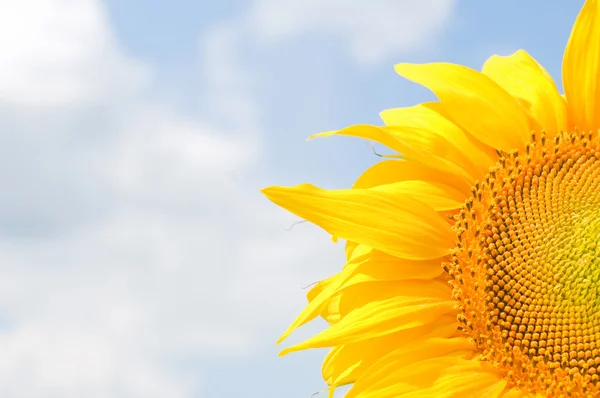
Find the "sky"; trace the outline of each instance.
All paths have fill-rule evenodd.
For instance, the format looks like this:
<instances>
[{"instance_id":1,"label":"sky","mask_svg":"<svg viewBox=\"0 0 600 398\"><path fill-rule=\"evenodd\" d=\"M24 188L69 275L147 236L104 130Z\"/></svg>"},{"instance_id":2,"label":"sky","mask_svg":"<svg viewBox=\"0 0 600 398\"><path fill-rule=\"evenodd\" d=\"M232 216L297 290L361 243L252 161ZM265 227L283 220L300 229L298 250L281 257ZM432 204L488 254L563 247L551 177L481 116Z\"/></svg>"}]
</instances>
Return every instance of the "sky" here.
<instances>
[{"instance_id":1,"label":"sky","mask_svg":"<svg viewBox=\"0 0 600 398\"><path fill-rule=\"evenodd\" d=\"M259 193L260 187L308 182L326 188L348 188L362 171L378 160L367 143L349 138L330 137L306 142L308 135L356 124L380 124L378 113L384 109L407 106L434 99L430 92L395 75L394 63L448 61L479 69L488 56L526 49L560 82L562 52L582 2L443 0L294 0L187 0L0 0L0 180L4 187L0 200L0 397L123 398L306 398L325 388L319 370L326 351L316 350L278 357L277 338L303 308L308 285L335 273L344 265L343 246L333 243L325 232L307 223L293 225L298 219L273 205ZM289 341L297 342L324 328L323 322L304 326Z\"/></svg>"}]
</instances>

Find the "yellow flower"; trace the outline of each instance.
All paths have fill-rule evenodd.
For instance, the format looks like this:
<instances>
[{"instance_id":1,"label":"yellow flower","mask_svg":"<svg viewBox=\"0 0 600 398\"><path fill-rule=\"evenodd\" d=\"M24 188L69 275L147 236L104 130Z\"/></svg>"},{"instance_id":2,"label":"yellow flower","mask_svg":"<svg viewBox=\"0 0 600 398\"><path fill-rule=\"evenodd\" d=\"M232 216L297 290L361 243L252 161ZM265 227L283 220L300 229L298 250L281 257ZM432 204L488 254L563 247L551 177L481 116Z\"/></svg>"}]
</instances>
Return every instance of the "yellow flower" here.
<instances>
[{"instance_id":1,"label":"yellow flower","mask_svg":"<svg viewBox=\"0 0 600 398\"><path fill-rule=\"evenodd\" d=\"M600 397L600 50L600 6L598 0L587 0L575 23L563 58L564 97L546 71L524 50L506 57L492 56L479 72L462 66L444 63L396 65L397 73L432 90L440 101L381 113L385 126L360 125L319 135L349 135L379 142L399 153L379 163L362 174L350 190L323 190L308 184L291 187L271 187L262 191L270 200L331 233L336 238L346 239L347 263L340 273L320 282L308 294L309 305L283 335L282 341L296 328L319 316L327 320L330 328L303 342L284 350L282 354L310 348L332 347L321 369L332 394L337 386L353 384L346 398L425 397Z\"/></svg>"}]
</instances>

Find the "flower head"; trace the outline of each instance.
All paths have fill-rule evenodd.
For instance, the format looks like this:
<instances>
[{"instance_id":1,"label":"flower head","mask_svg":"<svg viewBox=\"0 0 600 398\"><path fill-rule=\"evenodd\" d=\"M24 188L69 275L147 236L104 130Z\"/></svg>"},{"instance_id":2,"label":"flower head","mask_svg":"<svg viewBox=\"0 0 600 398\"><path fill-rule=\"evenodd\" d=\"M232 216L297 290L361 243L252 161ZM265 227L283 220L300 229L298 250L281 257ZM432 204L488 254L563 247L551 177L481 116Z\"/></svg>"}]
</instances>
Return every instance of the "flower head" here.
<instances>
[{"instance_id":1,"label":"flower head","mask_svg":"<svg viewBox=\"0 0 600 398\"><path fill-rule=\"evenodd\" d=\"M377 141L398 153L368 169L349 190L323 190L308 184L291 187L270 187L263 191L270 200L331 233L336 238L346 239L347 263L341 272L317 284L308 294L309 304L282 337L286 338L294 329L320 315L329 322L329 328L304 342L285 349L283 353L318 347L332 347L323 365L323 376L333 392L336 386L353 383L346 398L423 397L517 397L600 396L600 3L596 0L587 0L575 23L563 59L564 96L560 94L550 75L528 54L521 50L507 57L492 56L479 72L462 66L444 63L396 65L397 73L432 90L440 101L382 112L383 126L358 125L320 135L347 135Z\"/></svg>"}]
</instances>

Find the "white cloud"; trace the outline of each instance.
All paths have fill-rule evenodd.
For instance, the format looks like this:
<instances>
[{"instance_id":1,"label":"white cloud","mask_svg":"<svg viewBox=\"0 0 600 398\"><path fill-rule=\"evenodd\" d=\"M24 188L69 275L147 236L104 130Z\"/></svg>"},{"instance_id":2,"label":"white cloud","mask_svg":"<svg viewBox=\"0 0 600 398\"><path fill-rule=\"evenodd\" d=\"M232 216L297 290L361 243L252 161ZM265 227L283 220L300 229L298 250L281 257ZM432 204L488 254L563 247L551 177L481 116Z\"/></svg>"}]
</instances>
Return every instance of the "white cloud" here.
<instances>
[{"instance_id":1,"label":"white cloud","mask_svg":"<svg viewBox=\"0 0 600 398\"><path fill-rule=\"evenodd\" d=\"M256 135L261 133L257 122L258 114L257 106L250 93L255 89L252 73L246 69L240 57L241 49L248 44L244 24L225 22L213 28L199 40L199 53L203 72L210 95L207 96L206 111L218 118L226 124L228 128L233 130L251 132Z\"/></svg>"},{"instance_id":2,"label":"white cloud","mask_svg":"<svg viewBox=\"0 0 600 398\"><path fill-rule=\"evenodd\" d=\"M3 1L0 17L0 47L2 51L0 62L0 100L27 104L70 103L93 100L109 94L118 86L121 91L138 88L148 77L140 64L125 57L121 54L110 32L105 14L100 2L96 1L51 0L24 0L20 1Z\"/></svg>"},{"instance_id":3,"label":"white cloud","mask_svg":"<svg viewBox=\"0 0 600 398\"><path fill-rule=\"evenodd\" d=\"M370 1L316 0L299 1L289 0L255 0L249 15L251 27L262 37L273 42L280 42L296 36L312 33L324 37L333 36L343 41L358 62L366 64L375 64L404 52L418 50L428 46L448 26L456 4L456 0L386 0Z\"/></svg>"},{"instance_id":4,"label":"white cloud","mask_svg":"<svg viewBox=\"0 0 600 398\"><path fill-rule=\"evenodd\" d=\"M115 156L108 166L112 173L110 178L118 182L122 189L138 195L142 192L148 193L160 186L162 191L161 196L167 195L171 198L184 197L190 194L197 193L204 183L227 183L236 173L254 162L259 149L259 144L251 134L239 135L223 132L194 120L187 120L163 107L146 105L140 109L131 111L119 135ZM203 194L210 195L210 191Z\"/></svg>"},{"instance_id":5,"label":"white cloud","mask_svg":"<svg viewBox=\"0 0 600 398\"><path fill-rule=\"evenodd\" d=\"M287 300L282 292L296 289L310 277L326 276L325 259L330 253L328 240L299 228L288 235L281 230L295 219L265 202L250 175L262 147L255 107L236 70L219 68L235 64L235 53L227 53L227 32L206 38L204 58L214 85L208 94L223 113L233 112L236 127L228 130L184 115L160 99L144 97L142 90L152 76L149 66L128 57L118 46L99 0L32 0L7 4L0 18L0 50L4 54L0 66L0 99L6 105L0 112L0 177L4 190L0 203L0 397L191 397L201 386L203 376L182 368L187 359L248 355L261 347L260 332L288 320L303 301L301 294Z\"/></svg>"}]
</instances>

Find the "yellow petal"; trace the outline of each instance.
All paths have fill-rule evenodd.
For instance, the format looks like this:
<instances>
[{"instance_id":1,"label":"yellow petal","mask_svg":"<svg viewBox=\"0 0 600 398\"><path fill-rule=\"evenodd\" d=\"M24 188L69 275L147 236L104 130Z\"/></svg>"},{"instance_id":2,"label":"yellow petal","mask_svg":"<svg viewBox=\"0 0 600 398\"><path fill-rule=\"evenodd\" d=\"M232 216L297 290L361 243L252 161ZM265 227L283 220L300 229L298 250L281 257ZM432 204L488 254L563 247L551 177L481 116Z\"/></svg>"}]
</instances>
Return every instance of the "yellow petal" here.
<instances>
[{"instance_id":1,"label":"yellow petal","mask_svg":"<svg viewBox=\"0 0 600 398\"><path fill-rule=\"evenodd\" d=\"M361 264L370 261L365 255L357 259L355 258L351 259L344 268L344 271L334 276L327 279L325 284L320 283L309 292L309 303L295 320L281 336L277 342L278 344L288 337L293 331L316 317L323 309L327 304L327 300L340 289Z\"/></svg>"},{"instance_id":2,"label":"yellow petal","mask_svg":"<svg viewBox=\"0 0 600 398\"><path fill-rule=\"evenodd\" d=\"M418 327L429 323L443 315L453 312L455 304L453 301L442 301L438 298L430 297L412 297L396 296L385 300L371 301L359 308L355 309L337 323L331 326L326 330L303 342L283 350L280 355L311 348L320 348L355 342L375 338L403 330Z\"/></svg>"},{"instance_id":3,"label":"yellow petal","mask_svg":"<svg viewBox=\"0 0 600 398\"><path fill-rule=\"evenodd\" d=\"M387 126L383 128L397 137L403 144L403 155L408 160L423 161L423 157L439 159L452 166L452 168L444 167L449 171L455 173L460 176L470 176L469 182L476 177L477 173L473 171L472 163L468 161L466 156L456 148L454 148L452 142L440 135L437 131L427 129L402 126Z\"/></svg>"},{"instance_id":4,"label":"yellow petal","mask_svg":"<svg viewBox=\"0 0 600 398\"><path fill-rule=\"evenodd\" d=\"M445 158L447 154L447 149L450 145L445 138L439 136L433 137L436 133L428 130L408 127L398 128L386 126L380 127L368 125L357 125L345 128L341 130L317 134L309 137L309 139L334 135L343 135L366 139L378 142L401 154L402 158L420 163L425 164L434 169L452 173L462 178L470 184L474 181L474 177L459 165L450 160Z\"/></svg>"},{"instance_id":5,"label":"yellow petal","mask_svg":"<svg viewBox=\"0 0 600 398\"><path fill-rule=\"evenodd\" d=\"M422 139L428 147L423 148L428 152L450 160L477 177L481 172L480 166L484 164L484 172L488 171L489 165L495 163L497 157L491 148L474 139L440 112L439 103L423 103L415 106L385 110L379 114L386 124L403 139L410 143L410 136L414 130L409 130L407 134L402 133L402 128L411 127L428 133Z\"/></svg>"},{"instance_id":6,"label":"yellow petal","mask_svg":"<svg viewBox=\"0 0 600 398\"><path fill-rule=\"evenodd\" d=\"M388 353L403 348L408 348L420 345L423 341L433 337L448 338L456 331L458 323L455 315L450 316L443 316L431 323L420 327L405 330L385 336L352 344L346 344L334 347L324 360L322 370L324 380L331 386L339 386L353 382L367 369L375 362Z\"/></svg>"},{"instance_id":7,"label":"yellow petal","mask_svg":"<svg viewBox=\"0 0 600 398\"><path fill-rule=\"evenodd\" d=\"M432 260L420 261L403 259L360 245L359 248L367 250L361 255L353 258L347 263L342 272L323 288L319 290L317 295L311 297L307 306L278 340L278 344L286 338L297 328L312 320L322 312L329 303L330 299L337 293L354 285L361 283L384 282L406 280L433 279L442 274L441 260L436 259ZM408 294L408 289L399 289L401 285L397 285L398 290L405 295ZM371 299L377 297L367 296L367 292L363 290L360 294ZM437 285L436 288L443 288L435 282L431 282ZM450 290L447 291L448 297L450 297ZM357 300L351 300L355 305ZM384 288L380 285L379 289Z\"/></svg>"},{"instance_id":8,"label":"yellow petal","mask_svg":"<svg viewBox=\"0 0 600 398\"><path fill-rule=\"evenodd\" d=\"M551 136L568 128L568 116L565 102L548 72L533 58L522 49L509 56L493 56L484 64L482 72L496 82L512 95L540 126L544 130Z\"/></svg>"},{"instance_id":9,"label":"yellow petal","mask_svg":"<svg viewBox=\"0 0 600 398\"><path fill-rule=\"evenodd\" d=\"M442 274L441 259L423 260L414 260L402 259L368 247L364 247L367 251L360 256L356 257L343 269L342 274L348 277L341 287L348 286L354 283L353 281L360 277L365 278L369 281L383 281L413 279L433 279ZM348 266L353 263L357 266Z\"/></svg>"},{"instance_id":10,"label":"yellow petal","mask_svg":"<svg viewBox=\"0 0 600 398\"><path fill-rule=\"evenodd\" d=\"M406 78L427 87L434 92L446 108L453 121L482 142L494 148L508 151L515 148L521 149L530 138L530 128L526 115L514 98L488 77L472 69L458 65L444 63L418 64L402 64L396 65L396 71Z\"/></svg>"},{"instance_id":11,"label":"yellow petal","mask_svg":"<svg viewBox=\"0 0 600 398\"><path fill-rule=\"evenodd\" d=\"M402 152L403 148L402 142L393 134L386 129L370 125L353 125L340 130L326 132L315 134L309 137L308 141L318 137L325 137L335 135L344 135L356 137L380 143L397 152Z\"/></svg>"},{"instance_id":12,"label":"yellow petal","mask_svg":"<svg viewBox=\"0 0 600 398\"><path fill-rule=\"evenodd\" d=\"M452 372L439 378L433 386L426 389L414 391L410 393L403 395L404 398L422 398L426 397L447 398L461 398L465 397L476 398L499 398L505 389L507 382L501 379L499 373L474 370L469 371L464 371Z\"/></svg>"},{"instance_id":13,"label":"yellow petal","mask_svg":"<svg viewBox=\"0 0 600 398\"><path fill-rule=\"evenodd\" d=\"M310 301L314 299L317 296L330 285L336 281L340 274L339 273L334 275L323 280L319 281L311 288L307 294L307 299Z\"/></svg>"},{"instance_id":14,"label":"yellow petal","mask_svg":"<svg viewBox=\"0 0 600 398\"><path fill-rule=\"evenodd\" d=\"M435 297L441 300L444 300L451 296L448 284L435 280L426 281L414 279L410 279L398 281L369 281L362 275L357 275L357 278L351 278L335 293L327 299L325 307L321 309L319 315L325 319L330 325L337 323L351 312L357 308L362 307L372 301L379 301L401 296L420 297L427 293L431 297Z\"/></svg>"},{"instance_id":15,"label":"yellow petal","mask_svg":"<svg viewBox=\"0 0 600 398\"><path fill-rule=\"evenodd\" d=\"M435 385L436 381L446 372L453 368L463 370L475 371L480 369L480 364L468 359L476 346L466 338L454 338L450 339L438 338L431 338L423 343L392 351L371 366L365 372L355 383L346 396L346 398L397 397L411 392L425 389ZM435 394L430 397L437 397Z\"/></svg>"},{"instance_id":16,"label":"yellow petal","mask_svg":"<svg viewBox=\"0 0 600 398\"><path fill-rule=\"evenodd\" d=\"M477 139L473 135L462 130L465 136L466 142L461 138L456 141L459 142L459 147L466 148L463 152L470 151L464 154L476 165L478 172L477 178L482 174L487 174L491 165L496 163L499 157L496 149L488 145ZM440 102L429 102L422 105L433 111L450 122L452 118L449 111L453 108Z\"/></svg>"},{"instance_id":17,"label":"yellow petal","mask_svg":"<svg viewBox=\"0 0 600 398\"><path fill-rule=\"evenodd\" d=\"M396 191L385 186L368 189L324 190L308 184L302 184L295 187L270 187L262 191L270 200L298 216L314 223L333 235L371 247L399 257L418 260L438 258L446 255L454 243L454 234L451 230L449 224L430 207L412 198L405 193Z\"/></svg>"},{"instance_id":18,"label":"yellow petal","mask_svg":"<svg viewBox=\"0 0 600 398\"><path fill-rule=\"evenodd\" d=\"M530 395L526 392L522 390L514 388L508 390L500 397L505 398L520 398L529 397Z\"/></svg>"},{"instance_id":19,"label":"yellow petal","mask_svg":"<svg viewBox=\"0 0 600 398\"><path fill-rule=\"evenodd\" d=\"M445 183L466 194L469 194L471 185L467 183L462 179L451 173L438 170L424 164L411 161L397 160L386 160L375 164L365 171L356 181L352 188L369 188L401 181L412 180L418 180Z\"/></svg>"},{"instance_id":20,"label":"yellow petal","mask_svg":"<svg viewBox=\"0 0 600 398\"><path fill-rule=\"evenodd\" d=\"M307 299L309 304L318 298L323 292L327 290L330 285L335 284L337 280L341 277L341 272L319 282L311 288L307 294ZM295 325L295 327L290 326L282 336L277 342L278 345L285 337L292 333L294 329L309 321L315 317L307 319L303 322ZM322 311L322 314L325 314L325 311ZM335 320L331 319L327 322Z\"/></svg>"},{"instance_id":21,"label":"yellow petal","mask_svg":"<svg viewBox=\"0 0 600 398\"><path fill-rule=\"evenodd\" d=\"M345 252L347 260L350 260L359 244L357 242L347 241L345 247Z\"/></svg>"},{"instance_id":22,"label":"yellow petal","mask_svg":"<svg viewBox=\"0 0 600 398\"><path fill-rule=\"evenodd\" d=\"M600 104L600 23L599 19L600 11L600 3L596 0L587 0L577 18L572 30L570 38L565 50L562 69L564 90L568 106L578 128L582 130L595 130L600 128L600 115L598 111Z\"/></svg>"},{"instance_id":23,"label":"yellow petal","mask_svg":"<svg viewBox=\"0 0 600 398\"><path fill-rule=\"evenodd\" d=\"M460 208L468 196L464 193L451 186L444 183L428 181L415 180L401 181L387 186L397 192L403 193L429 206L437 211L446 211Z\"/></svg>"}]
</instances>

